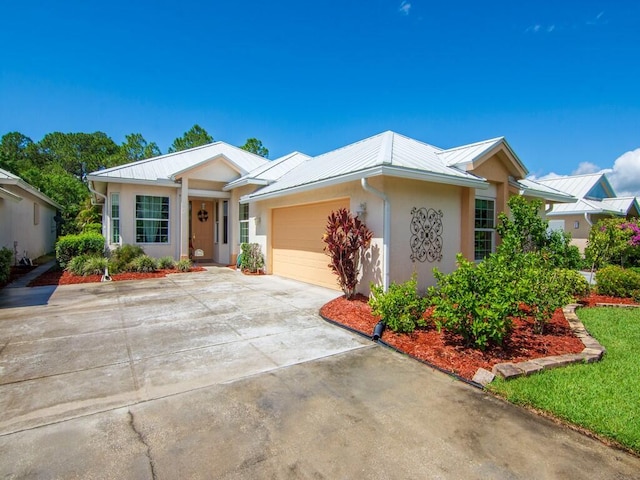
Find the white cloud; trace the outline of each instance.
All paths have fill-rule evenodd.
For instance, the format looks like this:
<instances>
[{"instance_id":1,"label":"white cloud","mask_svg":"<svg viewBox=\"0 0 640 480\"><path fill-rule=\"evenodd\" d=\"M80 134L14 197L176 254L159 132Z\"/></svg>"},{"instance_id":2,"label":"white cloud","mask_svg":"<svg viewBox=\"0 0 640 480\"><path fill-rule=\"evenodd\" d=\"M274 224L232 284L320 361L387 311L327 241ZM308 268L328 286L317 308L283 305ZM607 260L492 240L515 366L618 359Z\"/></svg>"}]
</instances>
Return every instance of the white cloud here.
<instances>
[{"instance_id":1,"label":"white cloud","mask_svg":"<svg viewBox=\"0 0 640 480\"><path fill-rule=\"evenodd\" d=\"M535 175L531 175L526 178L528 178L534 181L536 181L547 180L561 177L564 175L560 175L553 172L551 172L551 173L540 176Z\"/></svg>"},{"instance_id":2,"label":"white cloud","mask_svg":"<svg viewBox=\"0 0 640 480\"><path fill-rule=\"evenodd\" d=\"M570 175L578 175L596 173L601 171L602 169L598 166L590 162L581 162L576 170L574 170Z\"/></svg>"},{"instance_id":3,"label":"white cloud","mask_svg":"<svg viewBox=\"0 0 640 480\"><path fill-rule=\"evenodd\" d=\"M547 33L550 33L554 31L556 27L554 26L556 25L551 25L546 29Z\"/></svg>"},{"instance_id":4,"label":"white cloud","mask_svg":"<svg viewBox=\"0 0 640 480\"><path fill-rule=\"evenodd\" d=\"M409 15L412 4L410 3L405 0L403 0L400 5L399 10L400 13L404 15Z\"/></svg>"},{"instance_id":5,"label":"white cloud","mask_svg":"<svg viewBox=\"0 0 640 480\"><path fill-rule=\"evenodd\" d=\"M618 196L640 196L640 148L625 153L615 160L613 168L604 170Z\"/></svg>"}]
</instances>

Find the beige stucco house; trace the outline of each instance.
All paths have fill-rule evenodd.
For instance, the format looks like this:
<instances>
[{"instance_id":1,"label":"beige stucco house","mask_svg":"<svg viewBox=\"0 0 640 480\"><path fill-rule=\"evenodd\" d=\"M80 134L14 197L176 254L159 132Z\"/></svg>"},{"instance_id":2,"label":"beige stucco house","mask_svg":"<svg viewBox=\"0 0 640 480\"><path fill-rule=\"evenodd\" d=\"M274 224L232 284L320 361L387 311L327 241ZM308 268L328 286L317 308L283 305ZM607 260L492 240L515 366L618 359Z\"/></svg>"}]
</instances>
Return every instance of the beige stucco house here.
<instances>
[{"instance_id":1,"label":"beige stucco house","mask_svg":"<svg viewBox=\"0 0 640 480\"><path fill-rule=\"evenodd\" d=\"M269 161L222 142L92 173L87 177L96 200L104 205L103 226L110 248L122 243L140 243L149 255L183 257L225 264L233 262L243 241L258 242L265 256L267 272L337 289L335 276L330 272L321 240L329 212L344 207L359 215L373 232L375 238L363 264L362 291L366 292L370 282L387 284L407 280L415 270L422 287L433 283L433 266L447 272L454 270L456 253L461 252L470 259L480 259L495 249L497 213L506 210L510 195L522 195L543 199L548 203L574 201L573 197L525 179L527 170L503 137L450 149L441 149L393 132L388 131L313 158L296 152L276 160Z\"/></svg>"},{"instance_id":2,"label":"beige stucco house","mask_svg":"<svg viewBox=\"0 0 640 480\"><path fill-rule=\"evenodd\" d=\"M573 196L577 198L576 203L566 204L556 204L551 206L547 214L551 228L565 231L571 233L573 243L583 252L586 246L592 225L605 218L618 217L631 218L640 216L640 206L636 197L618 197L604 173L590 174L560 177L537 181L541 184Z\"/></svg>"},{"instance_id":3,"label":"beige stucco house","mask_svg":"<svg viewBox=\"0 0 640 480\"><path fill-rule=\"evenodd\" d=\"M5 247L15 252L18 259L25 257L33 259L53 251L57 234L56 218L60 205L15 175L0 168L0 248Z\"/></svg>"}]
</instances>

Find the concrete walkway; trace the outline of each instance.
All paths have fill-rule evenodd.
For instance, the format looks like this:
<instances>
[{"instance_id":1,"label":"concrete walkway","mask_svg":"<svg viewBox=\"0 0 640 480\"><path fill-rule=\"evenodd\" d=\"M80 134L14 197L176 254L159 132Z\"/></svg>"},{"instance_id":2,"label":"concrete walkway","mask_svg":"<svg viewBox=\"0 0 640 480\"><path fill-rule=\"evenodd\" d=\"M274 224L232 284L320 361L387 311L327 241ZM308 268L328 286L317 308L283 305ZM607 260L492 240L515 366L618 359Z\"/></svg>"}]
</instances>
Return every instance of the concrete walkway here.
<instances>
[{"instance_id":1,"label":"concrete walkway","mask_svg":"<svg viewBox=\"0 0 640 480\"><path fill-rule=\"evenodd\" d=\"M44 305L21 306L25 299L0 290L0 478L252 478L492 478L519 479L638 478L640 460L497 399L481 391L324 322L317 315L318 308L339 293L273 276L246 276L225 268L209 268L207 272L175 275L159 280L66 286L53 289Z\"/></svg>"}]
</instances>

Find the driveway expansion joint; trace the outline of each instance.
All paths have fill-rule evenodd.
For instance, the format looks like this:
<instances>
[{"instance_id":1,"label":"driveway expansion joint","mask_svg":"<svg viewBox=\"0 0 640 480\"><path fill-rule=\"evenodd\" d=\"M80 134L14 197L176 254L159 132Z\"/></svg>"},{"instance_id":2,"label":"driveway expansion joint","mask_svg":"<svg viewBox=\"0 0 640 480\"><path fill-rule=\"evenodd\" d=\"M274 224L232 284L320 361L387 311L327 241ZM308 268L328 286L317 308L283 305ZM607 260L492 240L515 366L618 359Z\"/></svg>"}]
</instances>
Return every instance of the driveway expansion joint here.
<instances>
[{"instance_id":1,"label":"driveway expansion joint","mask_svg":"<svg viewBox=\"0 0 640 480\"><path fill-rule=\"evenodd\" d=\"M500 363L493 366L492 373L498 375L505 379L510 379L533 374L541 371L565 366L577 363L592 363L601 360L606 350L595 338L591 336L583 324L576 315L576 310L582 306L579 304L569 304L563 308L563 313L573 333L580 339L584 346L584 348L581 353L560 355L539 358L522 362L514 362ZM609 306L604 304L598 304L598 306ZM622 307L622 305L614 305L618 307ZM492 379L485 383L490 383Z\"/></svg>"}]
</instances>

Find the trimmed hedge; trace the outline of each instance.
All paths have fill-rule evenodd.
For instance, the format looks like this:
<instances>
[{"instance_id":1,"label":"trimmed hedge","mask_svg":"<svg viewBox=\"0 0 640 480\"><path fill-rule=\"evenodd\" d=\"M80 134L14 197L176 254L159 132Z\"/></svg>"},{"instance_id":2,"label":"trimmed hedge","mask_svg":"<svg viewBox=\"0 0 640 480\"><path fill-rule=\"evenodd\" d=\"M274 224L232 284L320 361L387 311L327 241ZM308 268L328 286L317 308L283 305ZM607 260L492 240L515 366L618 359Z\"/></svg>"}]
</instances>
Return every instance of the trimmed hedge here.
<instances>
[{"instance_id":1,"label":"trimmed hedge","mask_svg":"<svg viewBox=\"0 0 640 480\"><path fill-rule=\"evenodd\" d=\"M627 298L633 298L640 301L640 274L633 270L623 268L619 266L608 266L597 271L596 279L597 283L597 290L599 294Z\"/></svg>"},{"instance_id":2,"label":"trimmed hedge","mask_svg":"<svg viewBox=\"0 0 640 480\"><path fill-rule=\"evenodd\" d=\"M84 233L77 235L68 235L60 237L56 243L56 259L61 267L66 267L67 263L74 257L85 254L102 254L105 247L105 240L102 235L95 233Z\"/></svg>"}]
</instances>

